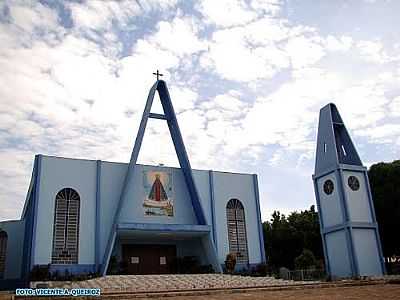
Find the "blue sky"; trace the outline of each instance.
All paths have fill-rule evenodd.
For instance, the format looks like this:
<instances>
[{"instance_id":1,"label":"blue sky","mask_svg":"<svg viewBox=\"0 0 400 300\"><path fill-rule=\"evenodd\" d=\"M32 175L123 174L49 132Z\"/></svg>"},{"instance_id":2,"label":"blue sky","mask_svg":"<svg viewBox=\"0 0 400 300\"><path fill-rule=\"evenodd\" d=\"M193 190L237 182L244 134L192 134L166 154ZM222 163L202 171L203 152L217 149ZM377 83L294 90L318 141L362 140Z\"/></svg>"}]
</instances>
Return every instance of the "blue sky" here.
<instances>
[{"instance_id":1,"label":"blue sky","mask_svg":"<svg viewBox=\"0 0 400 300\"><path fill-rule=\"evenodd\" d=\"M157 68L164 73L193 168L258 173L263 220L267 220L275 209L285 213L306 208L315 203L311 177L314 168L316 132L319 108L330 102L336 103L365 165L381 161L390 161L400 158L400 36L399 1L380 0L316 1L307 0L153 1L1 1L0 6L0 213L0 220L19 218L29 183L34 155L38 153L60 156L128 162L148 90L154 81L152 74ZM156 120L149 123L138 162L178 166L177 160L164 123Z\"/></svg>"}]
</instances>

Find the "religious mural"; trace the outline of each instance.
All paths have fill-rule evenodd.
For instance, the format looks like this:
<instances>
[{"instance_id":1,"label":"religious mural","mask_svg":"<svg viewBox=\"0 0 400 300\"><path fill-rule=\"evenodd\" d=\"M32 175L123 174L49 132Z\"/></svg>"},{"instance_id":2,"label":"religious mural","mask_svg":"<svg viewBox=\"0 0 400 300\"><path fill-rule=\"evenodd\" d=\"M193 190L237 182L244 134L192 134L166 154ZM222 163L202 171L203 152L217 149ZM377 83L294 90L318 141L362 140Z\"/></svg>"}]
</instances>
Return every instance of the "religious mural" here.
<instances>
[{"instance_id":1,"label":"religious mural","mask_svg":"<svg viewBox=\"0 0 400 300\"><path fill-rule=\"evenodd\" d=\"M144 214L150 216L167 216L171 217L174 215L173 206L172 173L168 172L148 171L144 171L143 174L144 183L145 197L143 205L144 209Z\"/></svg>"}]
</instances>

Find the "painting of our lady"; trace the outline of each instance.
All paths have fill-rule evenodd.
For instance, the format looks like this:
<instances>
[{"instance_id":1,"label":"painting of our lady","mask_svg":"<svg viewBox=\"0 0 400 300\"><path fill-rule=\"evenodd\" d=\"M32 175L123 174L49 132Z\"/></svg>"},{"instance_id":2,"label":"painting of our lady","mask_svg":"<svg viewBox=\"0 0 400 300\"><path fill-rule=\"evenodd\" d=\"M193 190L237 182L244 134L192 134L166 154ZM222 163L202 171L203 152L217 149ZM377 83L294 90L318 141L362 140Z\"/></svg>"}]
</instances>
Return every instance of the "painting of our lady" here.
<instances>
[{"instance_id":1,"label":"painting of our lady","mask_svg":"<svg viewBox=\"0 0 400 300\"><path fill-rule=\"evenodd\" d=\"M151 189L146 198L143 205L145 208L145 215L157 215L161 216L164 215L169 216L173 216L173 209L172 202L169 198L166 190L171 190L171 188L166 188L163 183L161 176L163 176L169 179L169 174L161 174L159 173L152 176L153 182L151 185ZM168 184L171 180L166 180Z\"/></svg>"}]
</instances>

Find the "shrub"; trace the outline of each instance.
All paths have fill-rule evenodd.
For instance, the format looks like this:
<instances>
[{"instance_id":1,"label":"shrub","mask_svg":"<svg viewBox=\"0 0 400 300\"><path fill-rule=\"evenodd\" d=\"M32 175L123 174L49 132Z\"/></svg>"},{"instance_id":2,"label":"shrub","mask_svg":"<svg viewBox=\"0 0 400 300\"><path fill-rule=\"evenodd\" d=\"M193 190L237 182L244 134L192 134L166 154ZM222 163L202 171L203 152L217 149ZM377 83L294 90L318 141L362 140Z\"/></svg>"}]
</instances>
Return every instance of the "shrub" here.
<instances>
[{"instance_id":1,"label":"shrub","mask_svg":"<svg viewBox=\"0 0 400 300\"><path fill-rule=\"evenodd\" d=\"M30 273L30 280L33 281L45 281L50 280L51 276L50 271L49 273L50 265L35 265L32 269Z\"/></svg>"},{"instance_id":2,"label":"shrub","mask_svg":"<svg viewBox=\"0 0 400 300\"><path fill-rule=\"evenodd\" d=\"M227 273L232 274L234 272L236 264L236 254L232 253L228 253L226 257L225 264L225 269Z\"/></svg>"},{"instance_id":3,"label":"shrub","mask_svg":"<svg viewBox=\"0 0 400 300\"><path fill-rule=\"evenodd\" d=\"M252 275L253 276L267 276L268 272L268 268L267 264L263 263L259 263L261 264L257 264L255 268L253 268Z\"/></svg>"},{"instance_id":4,"label":"shrub","mask_svg":"<svg viewBox=\"0 0 400 300\"><path fill-rule=\"evenodd\" d=\"M313 253L309 250L307 249L303 249L303 251L299 256L295 258L295 268L298 269L306 269L314 267L315 268L317 262L315 257Z\"/></svg>"}]
</instances>

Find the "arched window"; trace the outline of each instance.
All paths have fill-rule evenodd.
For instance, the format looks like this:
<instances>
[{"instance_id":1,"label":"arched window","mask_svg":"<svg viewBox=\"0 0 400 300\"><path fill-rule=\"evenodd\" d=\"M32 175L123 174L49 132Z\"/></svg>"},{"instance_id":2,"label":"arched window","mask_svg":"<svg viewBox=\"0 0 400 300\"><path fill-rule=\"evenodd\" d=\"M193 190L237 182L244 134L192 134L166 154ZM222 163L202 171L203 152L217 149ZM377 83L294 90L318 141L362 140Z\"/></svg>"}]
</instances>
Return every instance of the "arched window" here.
<instances>
[{"instance_id":1,"label":"arched window","mask_svg":"<svg viewBox=\"0 0 400 300\"><path fill-rule=\"evenodd\" d=\"M244 208L241 202L237 199L232 199L228 201L226 208L227 212L228 238L229 242L229 249L230 253L236 253L237 263L248 264L248 254L247 239Z\"/></svg>"},{"instance_id":2,"label":"arched window","mask_svg":"<svg viewBox=\"0 0 400 300\"><path fill-rule=\"evenodd\" d=\"M54 264L77 264L78 262L79 225L80 197L78 193L73 188L65 188L57 193L55 201L55 207L53 231L53 239L52 262Z\"/></svg>"},{"instance_id":3,"label":"arched window","mask_svg":"<svg viewBox=\"0 0 400 300\"><path fill-rule=\"evenodd\" d=\"M7 244L8 236L6 232L4 231L0 231L0 278L1 280L4 276L5 267L7 248Z\"/></svg>"}]
</instances>

